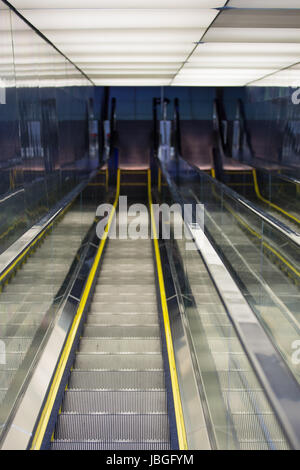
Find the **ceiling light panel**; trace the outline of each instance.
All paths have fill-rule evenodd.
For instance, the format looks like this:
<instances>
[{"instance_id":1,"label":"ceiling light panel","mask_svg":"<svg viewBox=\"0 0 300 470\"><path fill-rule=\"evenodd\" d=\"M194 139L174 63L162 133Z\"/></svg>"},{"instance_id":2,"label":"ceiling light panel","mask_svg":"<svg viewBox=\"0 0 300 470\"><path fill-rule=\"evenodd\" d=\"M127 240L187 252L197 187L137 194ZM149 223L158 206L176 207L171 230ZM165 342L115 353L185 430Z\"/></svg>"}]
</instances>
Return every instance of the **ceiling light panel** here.
<instances>
[{"instance_id":1,"label":"ceiling light panel","mask_svg":"<svg viewBox=\"0 0 300 470\"><path fill-rule=\"evenodd\" d=\"M227 6L231 7L240 8L247 8L268 9L266 8L275 9L295 9L300 8L299 0L246 0L230 0Z\"/></svg>"},{"instance_id":2,"label":"ceiling light panel","mask_svg":"<svg viewBox=\"0 0 300 470\"><path fill-rule=\"evenodd\" d=\"M39 29L65 54L99 85L129 85L223 86L243 86L251 82L257 82L267 75L279 75L275 72L300 60L300 0L212 0L84 0L45 0L41 2L34 0L12 0L13 5L31 22ZM61 69L56 57L49 54L46 47L40 43L32 49L27 27L23 22L14 20L13 26L17 55L16 61L24 73L30 73L30 59L36 68L37 61L42 78L47 81L47 63L58 64L56 68L49 66L58 81L63 80L59 75ZM281 76L275 80L287 83L290 79L291 74ZM5 65L9 51L3 50L0 60ZM225 3L232 8L219 12L216 8L224 7ZM73 77L71 67L70 78L78 82L78 77ZM204 44L195 45L201 39ZM293 70L295 76L299 70Z\"/></svg>"},{"instance_id":3,"label":"ceiling light panel","mask_svg":"<svg viewBox=\"0 0 300 470\"><path fill-rule=\"evenodd\" d=\"M158 62L140 63L129 62L119 63L107 63L103 62L99 63L88 64L77 62L78 67L83 67L87 70L96 70L100 71L109 69L110 70L159 70L166 70L177 71L181 64L180 62L172 62L163 64Z\"/></svg>"},{"instance_id":4,"label":"ceiling light panel","mask_svg":"<svg viewBox=\"0 0 300 470\"><path fill-rule=\"evenodd\" d=\"M198 41L201 36L205 32L205 28L166 28L162 29L152 28L143 29L139 28L123 29L107 28L103 29L79 29L77 30L71 29L63 31L61 30L44 30L43 33L57 45L78 45L85 44L90 45L96 43L106 44L104 43L137 42L159 44L162 42L169 42L174 44L191 43Z\"/></svg>"},{"instance_id":5,"label":"ceiling light panel","mask_svg":"<svg viewBox=\"0 0 300 470\"><path fill-rule=\"evenodd\" d=\"M207 28L217 14L217 10L199 9L166 9L158 10L153 9L145 10L140 9L134 10L98 10L100 9L93 10L83 9L57 10L53 9L45 10L21 10L21 13L34 25L42 31L46 30L89 29L134 29L138 24L140 28L151 28L155 29L164 28Z\"/></svg>"},{"instance_id":6,"label":"ceiling light panel","mask_svg":"<svg viewBox=\"0 0 300 470\"><path fill-rule=\"evenodd\" d=\"M185 54L167 53L160 53L154 54L150 53L130 54L121 54L118 52L114 52L116 53L98 54L93 55L84 53L69 56L73 62L77 63L88 64L95 64L103 62L109 63L119 63L121 64L125 62L145 63L149 62L152 63L154 62L163 64L169 62L173 63L178 62L182 63L185 59Z\"/></svg>"},{"instance_id":7,"label":"ceiling light panel","mask_svg":"<svg viewBox=\"0 0 300 470\"><path fill-rule=\"evenodd\" d=\"M113 78L95 78L94 81L96 85L101 86L167 86L171 83L169 79L156 78L154 79L136 78L138 77L128 79L122 78Z\"/></svg>"},{"instance_id":8,"label":"ceiling light panel","mask_svg":"<svg viewBox=\"0 0 300 470\"><path fill-rule=\"evenodd\" d=\"M204 67L216 65L217 67L250 68L248 67L259 68L267 66L273 68L280 68L287 66L300 60L300 49L299 44L288 44L240 43L205 43L198 46L184 67L195 66Z\"/></svg>"},{"instance_id":9,"label":"ceiling light panel","mask_svg":"<svg viewBox=\"0 0 300 470\"><path fill-rule=\"evenodd\" d=\"M220 69L209 68L205 69L200 69L192 71L182 69L172 82L172 85L177 86L244 86L249 82L257 79L269 73L275 72L271 69L258 70L248 69L243 70L237 69Z\"/></svg>"},{"instance_id":10,"label":"ceiling light panel","mask_svg":"<svg viewBox=\"0 0 300 470\"><path fill-rule=\"evenodd\" d=\"M72 54L89 53L93 55L100 55L104 53L137 54L145 53L146 54L171 54L175 53L179 54L188 55L191 49L191 44L182 44L162 43L158 44L140 43L122 43L102 44L100 43L96 44L86 45L86 44L70 46L64 46L64 51L66 55L71 56Z\"/></svg>"},{"instance_id":11,"label":"ceiling light panel","mask_svg":"<svg viewBox=\"0 0 300 470\"><path fill-rule=\"evenodd\" d=\"M142 0L85 0L84 3L80 0L43 0L42 2L37 0L12 0L12 4L18 9L82 9L83 7L86 9L174 9L201 8L208 9L224 6L224 0Z\"/></svg>"},{"instance_id":12,"label":"ceiling light panel","mask_svg":"<svg viewBox=\"0 0 300 470\"><path fill-rule=\"evenodd\" d=\"M300 64L297 65L278 72L271 74L269 74L261 79L253 82L249 83L250 86L265 86L292 87L296 87L296 88L300 87Z\"/></svg>"}]
</instances>

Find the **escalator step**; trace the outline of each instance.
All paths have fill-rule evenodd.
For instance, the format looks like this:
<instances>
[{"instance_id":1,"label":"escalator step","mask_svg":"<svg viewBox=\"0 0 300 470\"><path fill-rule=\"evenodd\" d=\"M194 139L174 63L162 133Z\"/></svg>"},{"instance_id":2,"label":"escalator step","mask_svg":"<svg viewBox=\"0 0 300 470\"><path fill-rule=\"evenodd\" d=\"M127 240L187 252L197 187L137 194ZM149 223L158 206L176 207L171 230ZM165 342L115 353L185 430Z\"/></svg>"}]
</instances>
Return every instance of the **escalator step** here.
<instances>
[{"instance_id":1,"label":"escalator step","mask_svg":"<svg viewBox=\"0 0 300 470\"><path fill-rule=\"evenodd\" d=\"M238 440L243 441L257 440L259 442L269 442L270 448L271 448L273 439L277 439L281 436L281 440L284 441L284 437L281 429L276 418L272 412L265 414L264 413L258 414L249 412L248 414L240 413L234 414L233 412L232 417Z\"/></svg>"},{"instance_id":2,"label":"escalator step","mask_svg":"<svg viewBox=\"0 0 300 470\"><path fill-rule=\"evenodd\" d=\"M16 371L17 370L0 370L0 379L1 389L8 389L15 375Z\"/></svg>"},{"instance_id":3,"label":"escalator step","mask_svg":"<svg viewBox=\"0 0 300 470\"><path fill-rule=\"evenodd\" d=\"M86 370L123 370L162 369L163 367L163 362L161 354L139 354L141 355L133 354L98 354L100 353L91 354L77 353L73 370L79 370L77 369Z\"/></svg>"},{"instance_id":4,"label":"escalator step","mask_svg":"<svg viewBox=\"0 0 300 470\"><path fill-rule=\"evenodd\" d=\"M94 441L96 440L91 441L85 440L78 442L74 441L60 440L55 441L51 442L51 449L54 450L170 450L170 441L159 441L155 440L149 441L127 441L123 440L117 441Z\"/></svg>"},{"instance_id":5,"label":"escalator step","mask_svg":"<svg viewBox=\"0 0 300 470\"><path fill-rule=\"evenodd\" d=\"M15 325L13 324L32 325L40 325L41 322L46 312L42 312L39 314L32 314L25 312L24 313L6 314L1 314L1 321L4 324Z\"/></svg>"},{"instance_id":6,"label":"escalator step","mask_svg":"<svg viewBox=\"0 0 300 470\"><path fill-rule=\"evenodd\" d=\"M80 440L118 440L122 439L127 440L141 441L148 440L160 440L167 441L169 438L169 429L168 416L166 413L142 414L72 414L61 413L54 434L54 439L64 439L77 441Z\"/></svg>"},{"instance_id":7,"label":"escalator step","mask_svg":"<svg viewBox=\"0 0 300 470\"><path fill-rule=\"evenodd\" d=\"M147 293L141 292L136 288L134 292L131 292L119 294L115 294L111 292L107 292L95 293L92 299L96 302L107 302L111 301L112 296L119 302L130 302L134 303L138 293L139 302L143 302L144 301L148 302L153 300L153 296L156 294L151 293Z\"/></svg>"},{"instance_id":8,"label":"escalator step","mask_svg":"<svg viewBox=\"0 0 300 470\"><path fill-rule=\"evenodd\" d=\"M22 301L18 303L12 302L4 302L2 298L1 297L0 312L0 320L2 317L1 313L33 313L33 314L37 313L46 312L48 309L52 304L52 302L33 302L27 301L29 302Z\"/></svg>"},{"instance_id":9,"label":"escalator step","mask_svg":"<svg viewBox=\"0 0 300 470\"><path fill-rule=\"evenodd\" d=\"M133 391L92 391L66 390L62 407L62 412L87 413L91 412L114 413L142 413L165 412L166 408L166 391L147 391L143 390Z\"/></svg>"},{"instance_id":10,"label":"escalator step","mask_svg":"<svg viewBox=\"0 0 300 470\"><path fill-rule=\"evenodd\" d=\"M90 308L90 313L99 313L99 312L115 314L126 313L157 314L157 304L156 300L149 300L146 302L118 302L114 301L113 303L107 302L93 302Z\"/></svg>"},{"instance_id":11,"label":"escalator step","mask_svg":"<svg viewBox=\"0 0 300 470\"><path fill-rule=\"evenodd\" d=\"M142 325L146 326L150 325L153 326L158 325L158 316L154 314L133 314L128 313L116 314L107 313L105 314L100 312L98 313L88 315L87 320L87 324L102 325Z\"/></svg>"},{"instance_id":12,"label":"escalator step","mask_svg":"<svg viewBox=\"0 0 300 470\"><path fill-rule=\"evenodd\" d=\"M134 339L128 339L104 338L92 339L82 338L79 345L79 352L95 352L118 353L126 352L133 353L146 352L161 353L161 344L159 339L142 339L138 338Z\"/></svg>"},{"instance_id":13,"label":"escalator step","mask_svg":"<svg viewBox=\"0 0 300 470\"><path fill-rule=\"evenodd\" d=\"M26 338L33 338L34 335L37 329L37 326L35 325L30 324L26 325L21 324L7 325L0 324L0 330L1 334L3 337L8 336L20 336Z\"/></svg>"},{"instance_id":14,"label":"escalator step","mask_svg":"<svg viewBox=\"0 0 300 470\"><path fill-rule=\"evenodd\" d=\"M94 390L156 390L161 390L165 389L165 384L164 371L160 370L154 371L145 370L141 371L76 371L73 370L70 376L69 385L69 389Z\"/></svg>"},{"instance_id":15,"label":"escalator step","mask_svg":"<svg viewBox=\"0 0 300 470\"><path fill-rule=\"evenodd\" d=\"M135 337L160 338L160 330L158 326L105 326L105 327L97 325L86 325L84 329L84 336L87 337L124 337L131 338Z\"/></svg>"},{"instance_id":16,"label":"escalator step","mask_svg":"<svg viewBox=\"0 0 300 470\"><path fill-rule=\"evenodd\" d=\"M116 284L114 285L106 285L104 289L100 282L96 286L95 292L94 299L97 300L97 295L100 294L109 296L113 295L115 299L121 295L133 295L133 297L142 296L146 296L150 295L155 296L156 294L155 286L151 285L131 285L121 286ZM101 276L100 279L101 281Z\"/></svg>"},{"instance_id":17,"label":"escalator step","mask_svg":"<svg viewBox=\"0 0 300 470\"><path fill-rule=\"evenodd\" d=\"M12 352L17 352L21 353L26 351L30 345L33 339L29 338L15 337L9 337L3 338L5 337L0 337L0 340L4 342L5 344L5 349L7 353Z\"/></svg>"},{"instance_id":18,"label":"escalator step","mask_svg":"<svg viewBox=\"0 0 300 470\"><path fill-rule=\"evenodd\" d=\"M24 353L10 353L6 352L5 357L5 364L0 364L0 371L4 371L10 369L18 369L22 363L25 357ZM0 388L2 385L2 383L0 383Z\"/></svg>"},{"instance_id":19,"label":"escalator step","mask_svg":"<svg viewBox=\"0 0 300 470\"><path fill-rule=\"evenodd\" d=\"M1 404L7 392L7 389L0 389L0 404Z\"/></svg>"}]
</instances>

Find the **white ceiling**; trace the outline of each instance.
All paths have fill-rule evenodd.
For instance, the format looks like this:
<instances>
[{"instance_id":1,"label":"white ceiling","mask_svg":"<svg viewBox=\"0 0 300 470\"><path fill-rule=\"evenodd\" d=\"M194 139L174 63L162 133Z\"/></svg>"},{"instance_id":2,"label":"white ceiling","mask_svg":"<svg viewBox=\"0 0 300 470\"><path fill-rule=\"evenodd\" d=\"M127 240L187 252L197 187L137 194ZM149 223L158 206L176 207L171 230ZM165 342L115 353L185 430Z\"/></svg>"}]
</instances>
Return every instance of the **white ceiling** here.
<instances>
[{"instance_id":1,"label":"white ceiling","mask_svg":"<svg viewBox=\"0 0 300 470\"><path fill-rule=\"evenodd\" d=\"M300 85L300 68L296 65L300 60L300 0L232 0L228 2L221 0L41 0L11 0L12 4L35 26L49 38L61 51L77 65L98 85L240 86L250 85L295 86ZM24 41L23 52L25 65L31 52ZM22 22L17 22L17 34L22 34ZM232 8L219 11L225 5Z\"/></svg>"}]
</instances>

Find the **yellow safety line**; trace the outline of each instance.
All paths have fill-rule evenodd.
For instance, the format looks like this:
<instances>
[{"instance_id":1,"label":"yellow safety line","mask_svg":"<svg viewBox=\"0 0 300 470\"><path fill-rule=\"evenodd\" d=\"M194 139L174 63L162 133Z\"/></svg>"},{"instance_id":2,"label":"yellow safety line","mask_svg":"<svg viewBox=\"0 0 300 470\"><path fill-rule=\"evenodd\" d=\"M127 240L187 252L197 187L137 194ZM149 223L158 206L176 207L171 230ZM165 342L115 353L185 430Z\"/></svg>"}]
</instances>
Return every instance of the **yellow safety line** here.
<instances>
[{"instance_id":1,"label":"yellow safety line","mask_svg":"<svg viewBox=\"0 0 300 470\"><path fill-rule=\"evenodd\" d=\"M211 168L211 175L214 179L216 177L215 170L214 168Z\"/></svg>"},{"instance_id":2,"label":"yellow safety line","mask_svg":"<svg viewBox=\"0 0 300 470\"><path fill-rule=\"evenodd\" d=\"M78 329L85 307L93 282L104 248L112 221L115 213L118 202L120 190L120 171L118 168L117 179L117 184L116 195L112 211L111 212L102 238L94 261L87 280L81 299L68 336L56 370L52 382L35 434L31 446L31 450L40 450L54 404L65 369L72 346L77 333Z\"/></svg>"},{"instance_id":3,"label":"yellow safety line","mask_svg":"<svg viewBox=\"0 0 300 470\"><path fill-rule=\"evenodd\" d=\"M267 204L271 207L278 211L279 211L296 222L296 223L300 224L300 220L294 216L290 214L284 210L280 207L270 201L266 199L261 195L258 183L256 170L254 168L252 171L253 176L253 180L254 184L255 192L258 198L262 201Z\"/></svg>"},{"instance_id":4,"label":"yellow safety line","mask_svg":"<svg viewBox=\"0 0 300 470\"><path fill-rule=\"evenodd\" d=\"M153 233L154 247L156 259L158 278L161 298L161 302L164 324L170 371L172 386L174 404L178 437L179 445L180 450L188 450L187 443L185 426L180 395L175 359L174 354L173 344L168 311L162 268L160 253L153 209L152 203L151 182L151 170L148 168L148 196L151 220Z\"/></svg>"}]
</instances>

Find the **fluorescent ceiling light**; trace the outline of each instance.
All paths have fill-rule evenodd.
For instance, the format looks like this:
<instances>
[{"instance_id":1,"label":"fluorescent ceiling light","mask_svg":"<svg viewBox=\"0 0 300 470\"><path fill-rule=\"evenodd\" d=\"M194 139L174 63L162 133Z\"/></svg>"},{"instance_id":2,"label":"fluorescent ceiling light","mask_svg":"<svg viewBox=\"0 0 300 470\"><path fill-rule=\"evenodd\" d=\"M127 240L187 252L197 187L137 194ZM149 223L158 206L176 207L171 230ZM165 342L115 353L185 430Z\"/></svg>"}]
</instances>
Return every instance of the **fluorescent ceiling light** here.
<instances>
[{"instance_id":1,"label":"fluorescent ceiling light","mask_svg":"<svg viewBox=\"0 0 300 470\"><path fill-rule=\"evenodd\" d=\"M298 13L274 11L279 8L300 8L300 0L232 0L228 3L222 0L86 0L83 5L81 0L13 0L14 6L52 41L63 52L99 85L137 86L148 85L243 86L252 81L258 82L260 78L300 60L300 27L297 22ZM36 76L32 81L42 87L44 83L87 84L86 80L78 71L38 37L16 15L12 15L16 70L20 80L21 74L28 86L31 74ZM3 46L0 58L0 66L9 71L8 65L11 47L7 39L10 27L7 19L3 22L0 17L0 42ZM203 35L218 14L217 8L226 4L237 9L221 12L213 26ZM290 80L290 75L279 77L282 83ZM267 8L275 9L270 12L261 12ZM202 39L205 44L194 45ZM283 23L291 27L281 28ZM299 72L294 70L294 77Z\"/></svg>"},{"instance_id":2,"label":"fluorescent ceiling light","mask_svg":"<svg viewBox=\"0 0 300 470\"><path fill-rule=\"evenodd\" d=\"M117 43L124 42L128 43L132 42L153 43L169 42L182 44L183 43L192 43L198 41L205 31L205 29L197 28L167 28L159 30L155 28L141 29L142 28L122 29L107 28L103 29L82 29L74 30L72 29L63 31L61 30L46 30L42 32L55 44L61 46L69 44L70 46L85 44L90 45L96 43ZM26 37L22 37L26 32L18 31L13 36L21 35L22 40L26 40Z\"/></svg>"},{"instance_id":3,"label":"fluorescent ceiling light","mask_svg":"<svg viewBox=\"0 0 300 470\"><path fill-rule=\"evenodd\" d=\"M277 51L280 54L287 53L287 54L291 53L296 56L300 56L300 48L299 44L263 43L250 43L243 43L239 44L235 43L206 43L198 45L196 49L193 54L193 57L206 55L217 54L221 53L227 55L233 54L256 55L265 55L272 54L276 55Z\"/></svg>"},{"instance_id":4,"label":"fluorescent ceiling light","mask_svg":"<svg viewBox=\"0 0 300 470\"><path fill-rule=\"evenodd\" d=\"M251 69L236 69L232 68L228 69L213 68L201 69L186 69L184 66L178 74L177 77L183 77L187 78L189 77L193 78L199 76L199 77L214 76L221 76L225 78L233 77L234 78L242 77L242 78L246 77L246 80L251 78L256 79L265 75L276 71L276 69L257 69L259 70Z\"/></svg>"},{"instance_id":5,"label":"fluorescent ceiling light","mask_svg":"<svg viewBox=\"0 0 300 470\"><path fill-rule=\"evenodd\" d=\"M127 70L118 71L116 70L105 70L105 71L98 72L100 71L91 72L91 70L89 76L93 77L92 78L96 75L96 76L106 78L110 76L115 78L116 76L120 78L127 77L132 78L135 76L143 76L146 78L157 78L155 77L169 78L170 80L174 77L174 73L167 70L168 71L160 70L154 71L132 70L127 71Z\"/></svg>"},{"instance_id":6,"label":"fluorescent ceiling light","mask_svg":"<svg viewBox=\"0 0 300 470\"><path fill-rule=\"evenodd\" d=\"M176 71L181 67L181 62L173 63L164 63L166 64L158 63L136 63L132 62L116 63L93 63L93 64L77 62L78 67L83 67L87 70L104 70L108 69L113 70L160 70L169 70Z\"/></svg>"},{"instance_id":7,"label":"fluorescent ceiling light","mask_svg":"<svg viewBox=\"0 0 300 470\"><path fill-rule=\"evenodd\" d=\"M70 59L75 63L79 63L84 64L104 62L109 63L135 62L140 63L154 62L163 64L167 62L183 62L185 59L185 54L125 54L121 55L117 54L107 53L108 54L94 55L93 56L84 54L78 55L70 55Z\"/></svg>"},{"instance_id":8,"label":"fluorescent ceiling light","mask_svg":"<svg viewBox=\"0 0 300 470\"><path fill-rule=\"evenodd\" d=\"M155 10L151 9L147 10L80 10L71 9L67 10L22 10L21 13L34 25L42 31L46 30L89 29L109 29L116 28L129 29L138 27L143 28L205 28L211 23L217 14L217 10L199 9L185 9ZM17 22L15 25L18 29L24 29L24 23Z\"/></svg>"},{"instance_id":9,"label":"fluorescent ceiling light","mask_svg":"<svg viewBox=\"0 0 300 470\"><path fill-rule=\"evenodd\" d=\"M178 9L182 8L185 9L189 8L193 9L204 8L206 9L220 7L227 3L223 0L142 0L85 0L84 2L81 0L43 0L42 2L37 0L13 0L14 6L18 9L82 9L83 7L86 9Z\"/></svg>"},{"instance_id":10,"label":"fluorescent ceiling light","mask_svg":"<svg viewBox=\"0 0 300 470\"><path fill-rule=\"evenodd\" d=\"M271 86L294 87L300 87L300 65L298 65L275 73L266 77L256 81L249 84L251 86Z\"/></svg>"},{"instance_id":11,"label":"fluorescent ceiling light","mask_svg":"<svg viewBox=\"0 0 300 470\"><path fill-rule=\"evenodd\" d=\"M171 85L177 86L175 85L198 86L209 86L222 86L221 83L224 82L224 86L244 86L249 82L257 79L267 74L269 74L275 71L274 69L263 69L259 70L247 69L218 69L216 68L192 70L183 68L173 80Z\"/></svg>"},{"instance_id":12,"label":"fluorescent ceiling light","mask_svg":"<svg viewBox=\"0 0 300 470\"><path fill-rule=\"evenodd\" d=\"M188 55L192 47L190 44L181 44L164 43L156 44L134 43L104 44L98 43L100 44L84 45L80 46L75 45L74 47L66 46L64 48L64 52L69 56L74 55L84 54L96 56L109 53L114 54L116 53L121 54L158 54L158 55L172 53Z\"/></svg>"},{"instance_id":13,"label":"fluorescent ceiling light","mask_svg":"<svg viewBox=\"0 0 300 470\"><path fill-rule=\"evenodd\" d=\"M161 78L155 79L140 79L142 78L126 79L111 78L107 79L97 79L96 77L95 81L96 85L101 86L166 86L170 85L170 80L168 79L159 79Z\"/></svg>"}]
</instances>

